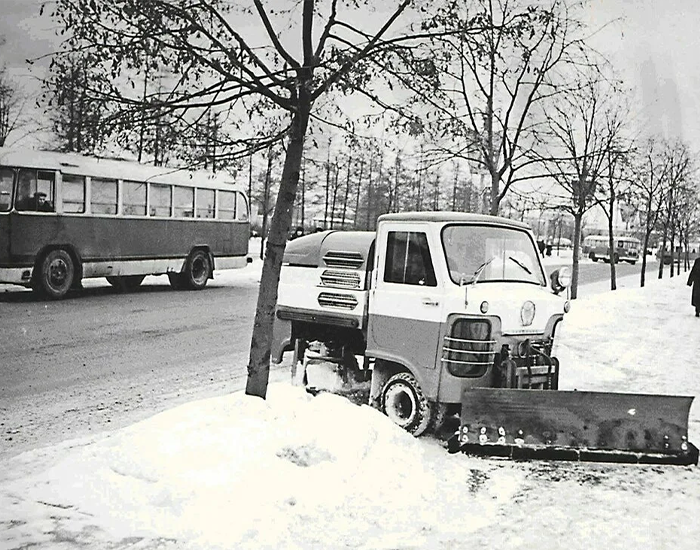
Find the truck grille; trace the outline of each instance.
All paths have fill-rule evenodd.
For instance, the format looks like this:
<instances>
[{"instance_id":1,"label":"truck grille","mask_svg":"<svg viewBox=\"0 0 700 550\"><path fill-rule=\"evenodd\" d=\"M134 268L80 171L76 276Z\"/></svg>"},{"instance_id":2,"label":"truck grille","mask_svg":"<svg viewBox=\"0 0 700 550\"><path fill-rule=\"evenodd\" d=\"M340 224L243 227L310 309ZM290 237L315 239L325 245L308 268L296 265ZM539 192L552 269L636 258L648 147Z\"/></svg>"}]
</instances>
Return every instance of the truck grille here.
<instances>
[{"instance_id":1,"label":"truck grille","mask_svg":"<svg viewBox=\"0 0 700 550\"><path fill-rule=\"evenodd\" d=\"M360 289L360 276L358 272L353 272L329 270L325 270L320 276L322 285L327 286L354 289Z\"/></svg>"},{"instance_id":2,"label":"truck grille","mask_svg":"<svg viewBox=\"0 0 700 550\"><path fill-rule=\"evenodd\" d=\"M496 342L490 338L491 330L490 322L483 320L474 320L462 319L454 322L450 335L444 338L442 354L442 362L453 376L466 377L479 377L486 373L489 366L494 363Z\"/></svg>"},{"instance_id":3,"label":"truck grille","mask_svg":"<svg viewBox=\"0 0 700 550\"><path fill-rule=\"evenodd\" d=\"M339 267L353 269L359 269L364 263L364 257L358 252L334 251L328 251L323 258L324 263L329 267Z\"/></svg>"},{"instance_id":4,"label":"truck grille","mask_svg":"<svg viewBox=\"0 0 700 550\"><path fill-rule=\"evenodd\" d=\"M318 302L320 306L337 308L351 310L355 309L357 307L358 303L357 299L352 295L348 294L341 294L337 293L321 292L318 297Z\"/></svg>"}]
</instances>

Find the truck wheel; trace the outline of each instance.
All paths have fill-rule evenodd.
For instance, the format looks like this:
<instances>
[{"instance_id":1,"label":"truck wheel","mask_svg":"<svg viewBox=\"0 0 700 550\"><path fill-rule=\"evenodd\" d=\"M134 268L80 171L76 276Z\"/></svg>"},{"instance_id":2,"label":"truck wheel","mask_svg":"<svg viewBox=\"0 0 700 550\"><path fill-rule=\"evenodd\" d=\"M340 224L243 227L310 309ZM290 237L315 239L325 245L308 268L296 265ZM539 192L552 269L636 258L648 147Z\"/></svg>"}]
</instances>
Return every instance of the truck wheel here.
<instances>
[{"instance_id":1,"label":"truck wheel","mask_svg":"<svg viewBox=\"0 0 700 550\"><path fill-rule=\"evenodd\" d=\"M35 274L34 289L43 295L51 299L59 299L64 297L72 286L75 274L75 267L72 259L68 252L62 249L55 249L48 252L42 259Z\"/></svg>"},{"instance_id":2,"label":"truck wheel","mask_svg":"<svg viewBox=\"0 0 700 550\"><path fill-rule=\"evenodd\" d=\"M431 405L425 397L416 380L410 373L402 372L394 375L387 381L382 390L381 409L393 422L415 436L420 436L428 429L431 418Z\"/></svg>"},{"instance_id":3,"label":"truck wheel","mask_svg":"<svg viewBox=\"0 0 700 550\"><path fill-rule=\"evenodd\" d=\"M199 290L204 288L211 275L212 270L210 258L207 252L200 250L195 250L190 256L187 261L184 273L183 274L186 287L192 290Z\"/></svg>"},{"instance_id":4,"label":"truck wheel","mask_svg":"<svg viewBox=\"0 0 700 550\"><path fill-rule=\"evenodd\" d=\"M132 291L139 287L145 277L146 276L140 275L133 275L129 276L114 276L106 277L109 284L113 287L121 291L127 292Z\"/></svg>"}]
</instances>

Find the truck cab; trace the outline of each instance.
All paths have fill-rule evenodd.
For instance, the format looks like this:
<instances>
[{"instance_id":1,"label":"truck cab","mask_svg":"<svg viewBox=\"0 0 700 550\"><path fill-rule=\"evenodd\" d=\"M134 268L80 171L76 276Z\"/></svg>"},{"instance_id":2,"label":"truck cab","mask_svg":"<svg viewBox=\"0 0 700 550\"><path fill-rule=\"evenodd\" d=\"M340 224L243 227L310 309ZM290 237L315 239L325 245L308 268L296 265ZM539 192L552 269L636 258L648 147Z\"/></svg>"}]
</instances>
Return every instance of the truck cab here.
<instances>
[{"instance_id":1,"label":"truck cab","mask_svg":"<svg viewBox=\"0 0 700 550\"><path fill-rule=\"evenodd\" d=\"M465 387L557 389L559 366L552 353L556 330L570 304L563 293L569 284L565 269L547 277L534 238L526 225L503 218L473 214L440 212L385 214L378 219L376 232L320 232L288 243L281 275L272 356L279 362L284 352L295 350L294 365L299 367L299 377L310 389L336 391L367 388L367 401L387 414L392 420L416 435L438 427L447 414L458 411ZM337 381L326 388L319 386L333 374Z\"/></svg>"}]
</instances>

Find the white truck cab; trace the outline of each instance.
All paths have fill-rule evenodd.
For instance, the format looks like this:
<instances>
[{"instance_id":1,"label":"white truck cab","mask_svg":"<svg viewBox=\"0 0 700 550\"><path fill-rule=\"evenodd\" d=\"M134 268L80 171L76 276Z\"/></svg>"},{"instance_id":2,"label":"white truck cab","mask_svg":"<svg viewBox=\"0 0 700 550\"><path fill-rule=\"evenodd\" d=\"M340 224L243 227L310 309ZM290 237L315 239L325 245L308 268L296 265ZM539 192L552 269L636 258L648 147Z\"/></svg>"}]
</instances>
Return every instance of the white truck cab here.
<instances>
[{"instance_id":1,"label":"white truck cab","mask_svg":"<svg viewBox=\"0 0 700 550\"><path fill-rule=\"evenodd\" d=\"M556 329L570 305L563 292L568 286L568 269L546 276L534 239L527 225L502 218L473 214L442 212L385 214L379 218L376 232L325 231L288 242L281 274L272 357L279 362L284 351L295 350L294 365L302 365L301 376L310 390L352 391L366 387L369 403L385 412L394 421L416 435L439 425L447 413L459 410L462 391L468 387L557 389L559 366L552 353ZM325 388L314 377L319 363L336 375L337 383Z\"/></svg>"}]
</instances>

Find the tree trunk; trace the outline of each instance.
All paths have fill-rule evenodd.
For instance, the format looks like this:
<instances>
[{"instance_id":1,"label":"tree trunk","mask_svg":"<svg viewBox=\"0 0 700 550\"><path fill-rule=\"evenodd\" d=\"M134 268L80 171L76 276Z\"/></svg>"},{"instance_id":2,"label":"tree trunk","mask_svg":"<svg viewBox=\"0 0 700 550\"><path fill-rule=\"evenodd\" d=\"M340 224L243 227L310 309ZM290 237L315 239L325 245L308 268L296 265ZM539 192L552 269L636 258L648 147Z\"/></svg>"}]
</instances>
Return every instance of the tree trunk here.
<instances>
[{"instance_id":1,"label":"tree trunk","mask_svg":"<svg viewBox=\"0 0 700 550\"><path fill-rule=\"evenodd\" d=\"M278 195L268 235L252 335L248 368L248 375L245 394L265 398L268 386L274 317L278 294L278 286L283 256L289 232L291 227L293 206L300 173L305 135L309 120L310 104L302 103L293 118Z\"/></svg>"},{"instance_id":2,"label":"tree trunk","mask_svg":"<svg viewBox=\"0 0 700 550\"><path fill-rule=\"evenodd\" d=\"M616 290L616 269L615 252L613 228L613 205L611 200L610 208L611 208L609 217L608 215L608 242L609 248L610 270L610 290Z\"/></svg>"},{"instance_id":3,"label":"tree trunk","mask_svg":"<svg viewBox=\"0 0 700 550\"><path fill-rule=\"evenodd\" d=\"M351 173L352 162L352 158L349 158L348 161L347 173L345 185L345 191L343 201L341 223L341 230L345 228L347 209L349 194L350 179Z\"/></svg>"},{"instance_id":4,"label":"tree trunk","mask_svg":"<svg viewBox=\"0 0 700 550\"><path fill-rule=\"evenodd\" d=\"M499 194L500 178L498 172L494 170L491 174L491 181L490 198L491 202L490 207L490 215L497 216L499 212Z\"/></svg>"},{"instance_id":5,"label":"tree trunk","mask_svg":"<svg viewBox=\"0 0 700 550\"><path fill-rule=\"evenodd\" d=\"M357 230L358 226L359 208L360 202L361 188L363 175L364 163L364 157L362 157L360 163L360 167L358 180L356 190L355 211L355 215L353 227Z\"/></svg>"},{"instance_id":6,"label":"tree trunk","mask_svg":"<svg viewBox=\"0 0 700 550\"><path fill-rule=\"evenodd\" d=\"M576 213L574 216L574 231L573 254L572 272L571 293L571 299L573 300L577 298L577 294L579 274L579 254L581 237L583 213Z\"/></svg>"},{"instance_id":7,"label":"tree trunk","mask_svg":"<svg viewBox=\"0 0 700 550\"><path fill-rule=\"evenodd\" d=\"M264 183L263 204L263 214L261 234L261 240L260 259L264 259L264 244L267 237L268 227L269 200L271 179L272 161L272 148L269 146L267 157L267 165Z\"/></svg>"}]
</instances>

